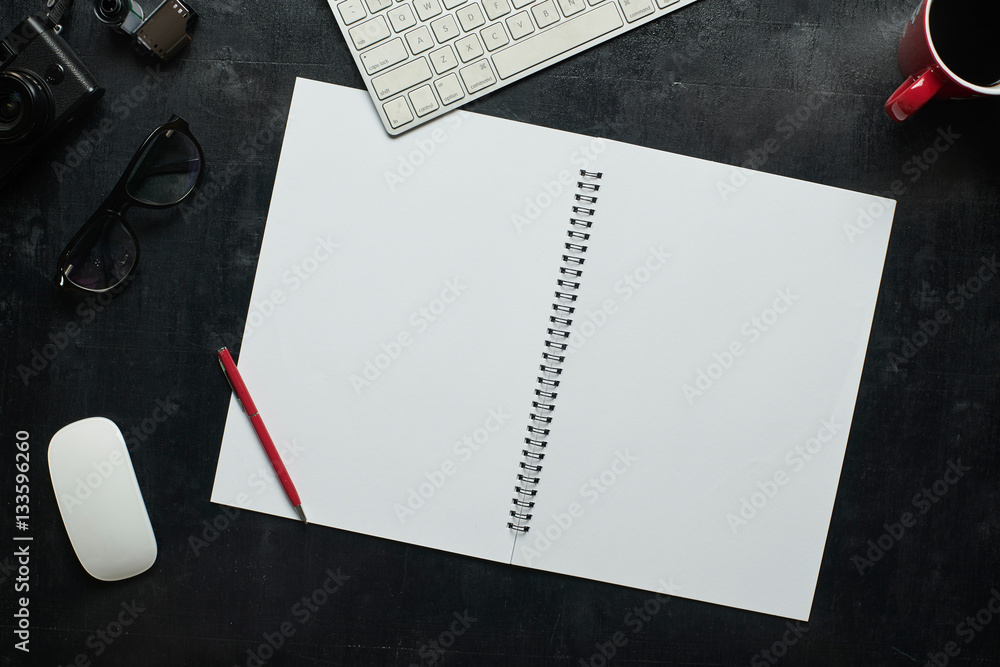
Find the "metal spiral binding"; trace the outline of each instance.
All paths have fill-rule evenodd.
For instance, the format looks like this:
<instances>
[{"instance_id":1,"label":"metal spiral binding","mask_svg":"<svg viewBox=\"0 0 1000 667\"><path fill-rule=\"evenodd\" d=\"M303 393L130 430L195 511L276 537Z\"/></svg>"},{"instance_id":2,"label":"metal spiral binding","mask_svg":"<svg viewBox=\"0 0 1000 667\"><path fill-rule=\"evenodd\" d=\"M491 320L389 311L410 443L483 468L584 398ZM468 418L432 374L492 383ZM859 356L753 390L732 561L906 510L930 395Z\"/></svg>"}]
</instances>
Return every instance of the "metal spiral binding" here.
<instances>
[{"instance_id":1,"label":"metal spiral binding","mask_svg":"<svg viewBox=\"0 0 1000 667\"><path fill-rule=\"evenodd\" d=\"M508 528L521 533L528 532L541 472L551 423L564 363L579 289L597 203L602 173L580 170L581 181L576 182L578 190L569 223L560 272L553 301L536 385L517 479Z\"/></svg>"}]
</instances>

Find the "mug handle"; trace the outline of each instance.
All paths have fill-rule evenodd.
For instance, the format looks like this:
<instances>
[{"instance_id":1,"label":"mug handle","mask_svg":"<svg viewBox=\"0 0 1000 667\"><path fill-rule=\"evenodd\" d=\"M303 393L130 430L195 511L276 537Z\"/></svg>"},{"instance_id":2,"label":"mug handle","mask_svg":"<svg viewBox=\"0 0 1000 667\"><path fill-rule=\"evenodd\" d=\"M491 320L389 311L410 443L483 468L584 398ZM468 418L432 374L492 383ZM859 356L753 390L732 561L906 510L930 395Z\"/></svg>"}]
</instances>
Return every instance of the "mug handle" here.
<instances>
[{"instance_id":1,"label":"mug handle","mask_svg":"<svg viewBox=\"0 0 1000 667\"><path fill-rule=\"evenodd\" d=\"M908 118L933 97L942 88L944 81L938 73L932 68L927 68L921 72L910 76L888 99L884 107L887 114L894 120L900 122Z\"/></svg>"}]
</instances>

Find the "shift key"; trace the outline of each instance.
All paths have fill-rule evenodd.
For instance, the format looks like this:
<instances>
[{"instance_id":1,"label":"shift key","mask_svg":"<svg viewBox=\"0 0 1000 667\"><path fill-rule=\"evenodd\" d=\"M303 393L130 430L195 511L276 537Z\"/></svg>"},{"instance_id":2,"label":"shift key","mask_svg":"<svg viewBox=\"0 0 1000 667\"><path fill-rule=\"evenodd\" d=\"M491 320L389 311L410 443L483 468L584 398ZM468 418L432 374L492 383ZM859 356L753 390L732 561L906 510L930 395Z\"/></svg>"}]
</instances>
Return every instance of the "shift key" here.
<instances>
[{"instance_id":1,"label":"shift key","mask_svg":"<svg viewBox=\"0 0 1000 667\"><path fill-rule=\"evenodd\" d=\"M373 77L371 81L373 89L380 100L392 96L422 82L429 80L432 76L430 68L425 58L421 57L386 73Z\"/></svg>"}]
</instances>

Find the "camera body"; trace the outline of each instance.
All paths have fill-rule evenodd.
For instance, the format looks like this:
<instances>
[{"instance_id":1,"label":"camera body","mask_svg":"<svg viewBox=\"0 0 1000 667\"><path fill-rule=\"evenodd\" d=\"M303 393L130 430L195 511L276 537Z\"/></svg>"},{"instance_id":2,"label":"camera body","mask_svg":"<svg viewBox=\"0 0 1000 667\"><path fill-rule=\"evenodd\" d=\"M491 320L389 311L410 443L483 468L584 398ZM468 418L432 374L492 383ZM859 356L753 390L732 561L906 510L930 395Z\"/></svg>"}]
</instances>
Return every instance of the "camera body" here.
<instances>
[{"instance_id":1,"label":"camera body","mask_svg":"<svg viewBox=\"0 0 1000 667\"><path fill-rule=\"evenodd\" d=\"M44 18L33 16L26 19L0 42L0 186L22 170L24 161L48 143L93 106L104 92L68 44L58 35L56 25Z\"/></svg>"}]
</instances>

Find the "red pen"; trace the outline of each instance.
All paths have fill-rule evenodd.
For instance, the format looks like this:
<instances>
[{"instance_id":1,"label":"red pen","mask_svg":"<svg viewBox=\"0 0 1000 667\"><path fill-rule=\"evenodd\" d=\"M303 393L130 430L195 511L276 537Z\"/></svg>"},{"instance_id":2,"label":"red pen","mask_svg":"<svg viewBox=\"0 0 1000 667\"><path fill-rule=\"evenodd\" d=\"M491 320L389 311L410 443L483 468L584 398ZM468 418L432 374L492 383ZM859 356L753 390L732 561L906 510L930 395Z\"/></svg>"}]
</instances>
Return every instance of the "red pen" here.
<instances>
[{"instance_id":1,"label":"red pen","mask_svg":"<svg viewBox=\"0 0 1000 667\"><path fill-rule=\"evenodd\" d=\"M218 352L219 361L224 373L244 411L248 416L258 438L265 450L272 466L285 492L298 515L304 523L308 523L298 494L240 374L227 348L223 347Z\"/></svg>"}]
</instances>

